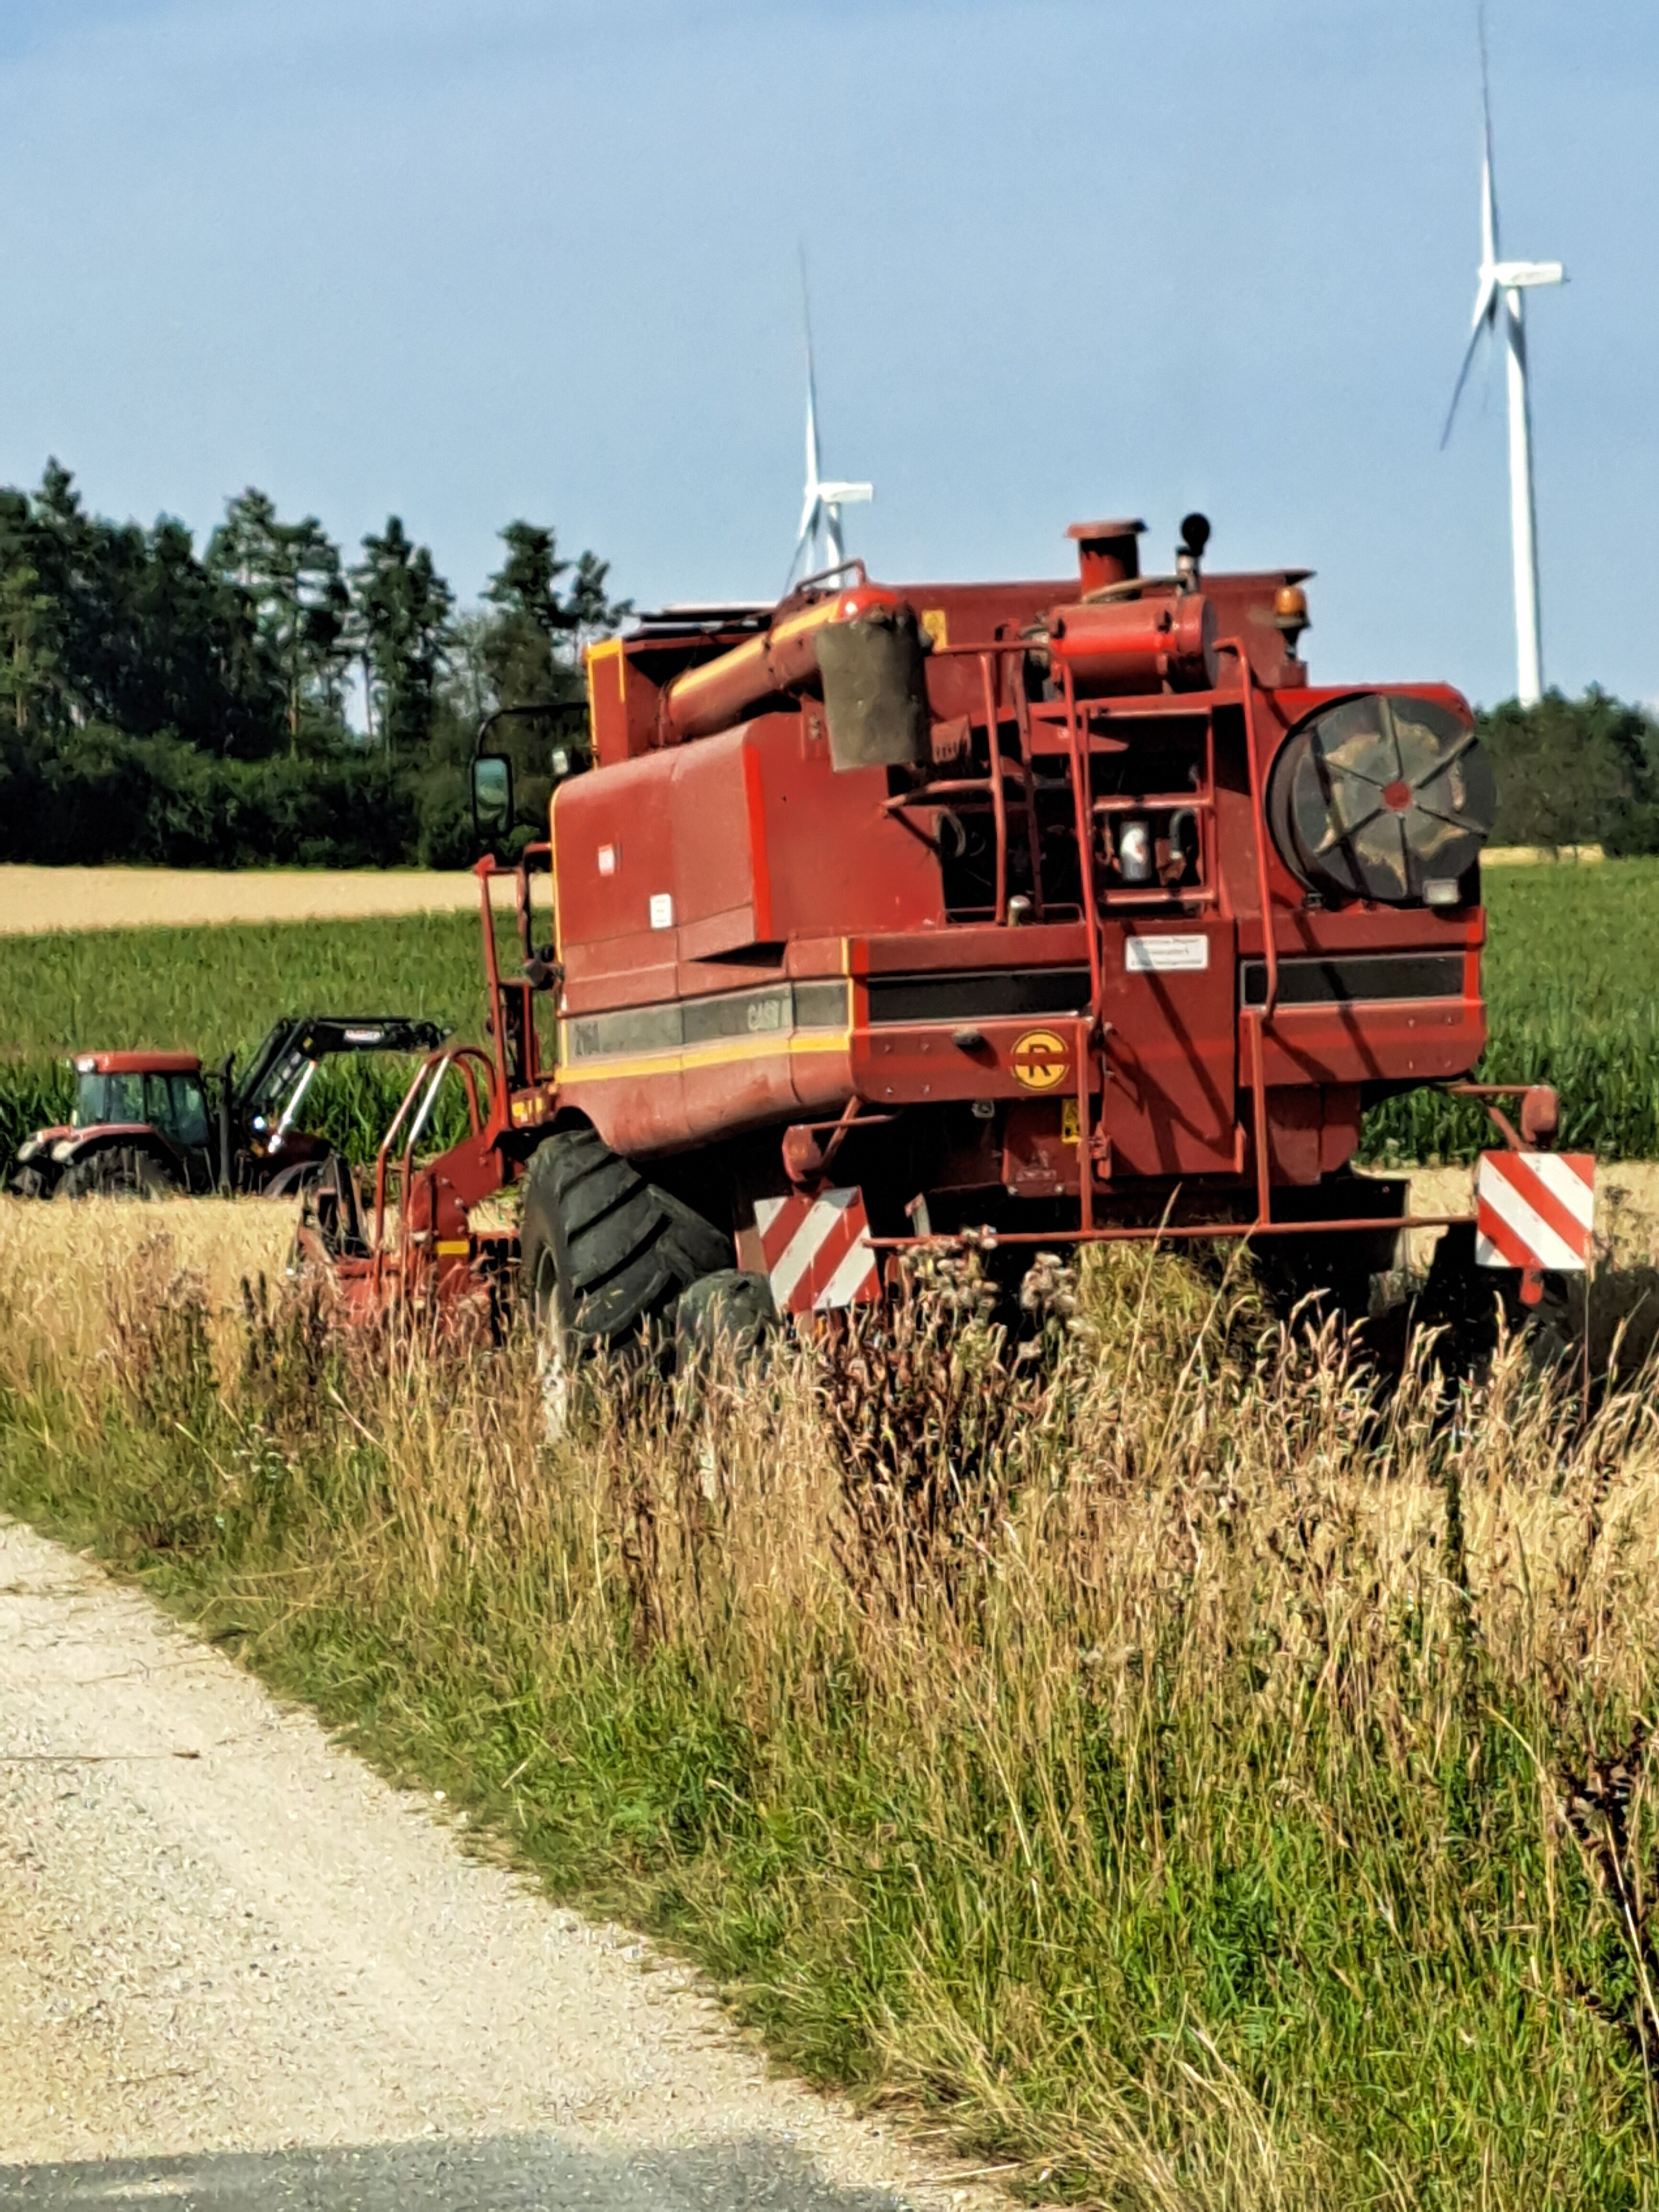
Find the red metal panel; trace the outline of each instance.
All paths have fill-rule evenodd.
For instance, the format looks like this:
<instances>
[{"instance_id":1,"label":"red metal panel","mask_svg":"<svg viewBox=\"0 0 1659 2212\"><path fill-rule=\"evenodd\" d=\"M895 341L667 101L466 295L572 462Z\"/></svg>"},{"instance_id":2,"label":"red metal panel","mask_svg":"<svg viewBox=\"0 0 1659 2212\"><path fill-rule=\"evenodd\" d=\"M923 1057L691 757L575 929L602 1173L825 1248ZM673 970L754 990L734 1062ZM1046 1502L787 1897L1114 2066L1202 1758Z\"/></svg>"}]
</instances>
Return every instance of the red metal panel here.
<instances>
[{"instance_id":1,"label":"red metal panel","mask_svg":"<svg viewBox=\"0 0 1659 2212\"><path fill-rule=\"evenodd\" d=\"M672 927L653 929L651 899L672 891L674 870L674 817L668 780L682 755L653 753L568 782L559 787L550 817L555 853L559 939L568 963L571 949L629 940L629 951L617 951L615 966L631 969L648 947L659 959L672 960L677 951Z\"/></svg>"},{"instance_id":2,"label":"red metal panel","mask_svg":"<svg viewBox=\"0 0 1659 2212\"><path fill-rule=\"evenodd\" d=\"M573 1014L658 1003L674 996L678 969L672 945L664 936L641 934L587 944L559 939L565 968L564 1010Z\"/></svg>"},{"instance_id":3,"label":"red metal panel","mask_svg":"<svg viewBox=\"0 0 1659 2212\"><path fill-rule=\"evenodd\" d=\"M1026 1017L976 1021L969 1032L977 1041L969 1048L955 1042L956 1024L947 1022L888 1024L855 1029L852 1040L852 1078L860 1095L877 1103L906 1100L921 1103L990 1098L1024 1099L1038 1091L1060 1091L1072 1078L1070 1039L1077 1026L1074 1018ZM1021 1051L1029 1041L1052 1038L1057 1048L1053 1056L1058 1072L1052 1080L1032 1080L1036 1051Z\"/></svg>"},{"instance_id":4,"label":"red metal panel","mask_svg":"<svg viewBox=\"0 0 1659 2212\"><path fill-rule=\"evenodd\" d=\"M947 931L927 930L890 934L851 934L848 946L848 967L853 974L875 975L928 971L981 970L1003 966L1036 968L1051 965L1073 967L1087 964L1086 931L1080 921L1024 925L1014 934L1006 927L952 925Z\"/></svg>"},{"instance_id":5,"label":"red metal panel","mask_svg":"<svg viewBox=\"0 0 1659 2212\"><path fill-rule=\"evenodd\" d=\"M1462 1076L1476 1064L1486 1040L1484 1006L1478 999L1279 1006L1264 1034L1264 1078L1270 1087L1312 1083L1353 1084L1383 1079L1449 1079Z\"/></svg>"},{"instance_id":6,"label":"red metal panel","mask_svg":"<svg viewBox=\"0 0 1659 2212\"><path fill-rule=\"evenodd\" d=\"M1358 1085L1304 1085L1290 1088L1266 1091L1271 1175L1273 1182L1310 1186L1346 1166L1358 1147L1361 1129L1360 1091Z\"/></svg>"},{"instance_id":7,"label":"red metal panel","mask_svg":"<svg viewBox=\"0 0 1659 2212\"><path fill-rule=\"evenodd\" d=\"M799 1103L794 1085L791 1054L787 1046L765 1054L752 1053L709 1063L688 1054L679 1085L684 1136L686 1140L756 1127L796 1114Z\"/></svg>"},{"instance_id":8,"label":"red metal panel","mask_svg":"<svg viewBox=\"0 0 1659 2212\"><path fill-rule=\"evenodd\" d=\"M926 842L884 811L889 773L880 767L833 772L826 757L804 757L799 716L772 715L747 726L761 784L759 812L770 876L771 935L778 940L802 934L853 934L940 927L944 920L938 859Z\"/></svg>"},{"instance_id":9,"label":"red metal panel","mask_svg":"<svg viewBox=\"0 0 1659 2212\"><path fill-rule=\"evenodd\" d=\"M1231 1171L1237 1158L1236 933L1230 921L1206 921L1149 923L1109 934L1103 978L1104 1015L1112 1026L1105 1047L1110 1073L1101 1112L1112 1147L1114 1174L1158 1176ZM1177 948L1202 945L1206 964L1158 967L1152 962L1182 957ZM1131 969L1131 945L1144 947L1145 967Z\"/></svg>"},{"instance_id":10,"label":"red metal panel","mask_svg":"<svg viewBox=\"0 0 1659 2212\"><path fill-rule=\"evenodd\" d=\"M804 1109L815 1113L838 1112L852 1094L854 1084L843 1038L826 1036L734 1040L728 1043L579 1062L563 1070L562 1097L586 1115L613 1150L631 1157L662 1153L717 1136L740 1133L793 1119Z\"/></svg>"},{"instance_id":11,"label":"red metal panel","mask_svg":"<svg viewBox=\"0 0 1659 2212\"><path fill-rule=\"evenodd\" d=\"M664 801L673 816L672 872L667 886L674 901L684 956L702 958L765 940L770 931L763 887L765 881L765 855L758 853L746 785L750 750L746 726L675 750L662 757L668 787Z\"/></svg>"}]
</instances>

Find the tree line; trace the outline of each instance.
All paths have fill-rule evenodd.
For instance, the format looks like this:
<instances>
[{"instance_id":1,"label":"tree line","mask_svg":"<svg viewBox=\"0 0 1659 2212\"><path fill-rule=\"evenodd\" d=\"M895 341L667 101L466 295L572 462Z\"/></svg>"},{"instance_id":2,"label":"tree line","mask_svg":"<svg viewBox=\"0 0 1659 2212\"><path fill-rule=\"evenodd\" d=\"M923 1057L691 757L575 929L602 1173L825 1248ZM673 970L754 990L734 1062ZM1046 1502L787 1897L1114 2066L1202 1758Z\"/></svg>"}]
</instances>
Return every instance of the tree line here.
<instances>
[{"instance_id":1,"label":"tree line","mask_svg":"<svg viewBox=\"0 0 1659 2212\"><path fill-rule=\"evenodd\" d=\"M1593 687L1577 701L1553 691L1530 709L1510 701L1480 716L1482 736L1494 760L1499 805L1492 841L1498 845L1549 847L1597 843L1611 856L1659 853L1659 726L1650 714Z\"/></svg>"},{"instance_id":2,"label":"tree line","mask_svg":"<svg viewBox=\"0 0 1659 2212\"><path fill-rule=\"evenodd\" d=\"M88 513L69 471L52 461L38 491L0 489L0 860L143 861L177 866L461 864L474 857L466 769L479 723L495 709L580 699L579 648L632 611L609 597L608 564L590 552L562 558L553 528L514 520L501 532L504 555L476 607L459 609L453 591L396 514L349 560L314 516L285 521L267 494L251 488L232 500L200 550L183 522L117 523ZM1659 852L1659 726L1649 714L1594 689L1575 702L1553 693L1531 710L1508 702L1480 718L1499 778L1499 844L1600 844L1613 854ZM544 817L552 746L568 725L530 718L503 726L526 830Z\"/></svg>"},{"instance_id":3,"label":"tree line","mask_svg":"<svg viewBox=\"0 0 1659 2212\"><path fill-rule=\"evenodd\" d=\"M251 488L234 499L199 551L186 526L165 516L149 529L89 514L69 471L52 461L38 491L0 489L0 860L54 862L149 861L176 866L466 864L473 856L466 769L479 721L495 708L580 698L579 646L614 627L631 610L608 597L608 564L591 553L562 558L553 528L514 520L501 533L504 555L476 608L459 609L453 590L394 514L350 562L314 516L285 521L267 494ZM550 737L532 719L513 726L532 771ZM526 822L546 797L547 779L521 777Z\"/></svg>"}]
</instances>

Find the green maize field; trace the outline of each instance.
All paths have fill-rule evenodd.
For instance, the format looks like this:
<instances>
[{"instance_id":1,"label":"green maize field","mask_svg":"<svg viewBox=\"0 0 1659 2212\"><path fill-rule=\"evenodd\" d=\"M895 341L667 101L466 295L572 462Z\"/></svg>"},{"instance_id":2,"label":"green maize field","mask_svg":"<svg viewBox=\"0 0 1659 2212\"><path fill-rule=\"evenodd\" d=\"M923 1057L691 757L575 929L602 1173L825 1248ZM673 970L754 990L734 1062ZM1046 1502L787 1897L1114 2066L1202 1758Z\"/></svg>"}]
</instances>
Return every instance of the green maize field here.
<instances>
[{"instance_id":1,"label":"green maize field","mask_svg":"<svg viewBox=\"0 0 1659 2212\"><path fill-rule=\"evenodd\" d=\"M1491 1082L1547 1082L1561 1094L1561 1147L1593 1151L1604 1159L1659 1159L1659 859L1641 858L1576 866L1493 868L1484 878L1490 928L1484 969L1491 1039L1479 1073ZM1425 1164L1468 1160L1490 1139L1486 1115L1475 1105L1426 1089L1387 1103L1367 1119L1366 1156L1374 1161Z\"/></svg>"},{"instance_id":2,"label":"green maize field","mask_svg":"<svg viewBox=\"0 0 1659 2212\"><path fill-rule=\"evenodd\" d=\"M198 1050L210 1068L232 1051L243 1060L280 1016L303 1013L398 1015L432 1018L475 1040L481 1035L483 1000L478 918L462 912L339 921L126 930L0 938L0 1161L6 1170L25 1135L67 1113L71 1090L68 1051L145 1047ZM301 1118L355 1160L370 1159L412 1073L413 1062L391 1055L325 1065L306 1101ZM516 968L517 944L502 939L503 961ZM457 1098L443 1133L459 1134Z\"/></svg>"},{"instance_id":3,"label":"green maize field","mask_svg":"<svg viewBox=\"0 0 1659 2212\"><path fill-rule=\"evenodd\" d=\"M70 1090L63 1056L70 1050L144 1045L198 1049L210 1065L231 1050L245 1054L279 1015L293 1012L428 1016L477 1038L483 1012L477 920L463 913L279 925L161 928L0 939L0 1160L8 1164L21 1136L63 1111ZM1486 878L1491 929L1486 972L1492 1040L1481 1073L1491 1081L1550 1081L1562 1094L1562 1144L1621 1159L1659 1158L1659 860L1638 858L1600 866L1495 869ZM1364 1155L1374 1162L1467 1160L1487 1139L1480 1110L1427 1090L1390 1103L1369 1117ZM325 1071L303 1117L358 1160L371 1157L409 1073L401 1064L367 1062Z\"/></svg>"}]
</instances>

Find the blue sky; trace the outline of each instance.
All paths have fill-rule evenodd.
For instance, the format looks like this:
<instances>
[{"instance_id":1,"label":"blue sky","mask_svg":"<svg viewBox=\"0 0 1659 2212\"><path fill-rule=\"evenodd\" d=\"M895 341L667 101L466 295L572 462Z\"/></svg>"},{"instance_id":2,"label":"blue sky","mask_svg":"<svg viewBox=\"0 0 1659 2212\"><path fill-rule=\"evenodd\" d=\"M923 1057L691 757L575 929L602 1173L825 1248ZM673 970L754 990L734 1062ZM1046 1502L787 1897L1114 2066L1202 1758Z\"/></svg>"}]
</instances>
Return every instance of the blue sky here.
<instances>
[{"instance_id":1,"label":"blue sky","mask_svg":"<svg viewBox=\"0 0 1659 2212\"><path fill-rule=\"evenodd\" d=\"M1212 514L1214 562L1313 566L1311 660L1322 681L1444 677L1486 701L1514 689L1502 375L1478 374L1448 453L1437 441L1471 308L1478 245L1479 88L1472 0L0 0L0 478L32 483L56 453L101 511L211 526L227 495L253 482L350 544L397 510L466 598L495 562L495 531L520 513L611 558L617 587L639 599L769 595L782 583L799 506L802 395L797 241L811 259L826 469L876 480L877 504L848 518L851 546L888 578L1065 573L1066 522L1100 513L1145 514L1160 563L1187 507ZM1530 303L1547 678L1659 696L1659 444L1653 404L1659 336L1659 10L1648 0L1489 0L1504 250L1567 263L1571 285Z\"/></svg>"}]
</instances>

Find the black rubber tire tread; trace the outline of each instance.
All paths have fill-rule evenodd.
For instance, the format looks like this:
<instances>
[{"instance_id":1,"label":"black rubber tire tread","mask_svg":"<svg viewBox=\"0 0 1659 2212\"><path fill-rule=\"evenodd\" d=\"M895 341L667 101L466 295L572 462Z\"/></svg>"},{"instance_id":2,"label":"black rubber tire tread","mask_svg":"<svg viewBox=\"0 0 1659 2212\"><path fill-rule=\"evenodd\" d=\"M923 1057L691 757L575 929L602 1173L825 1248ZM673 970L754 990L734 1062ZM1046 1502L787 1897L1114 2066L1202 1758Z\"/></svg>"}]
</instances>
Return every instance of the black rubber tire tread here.
<instances>
[{"instance_id":1,"label":"black rubber tire tread","mask_svg":"<svg viewBox=\"0 0 1659 2212\"><path fill-rule=\"evenodd\" d=\"M182 1194L183 1187L153 1153L139 1146L120 1146L101 1150L69 1165L58 1185L53 1197L71 1200L92 1196L134 1198L145 1200Z\"/></svg>"},{"instance_id":2,"label":"black rubber tire tread","mask_svg":"<svg viewBox=\"0 0 1659 2212\"><path fill-rule=\"evenodd\" d=\"M258 1194L264 1198L279 1199L304 1194L331 1176L337 1156L331 1154L320 1159L295 1163L284 1168L259 1188Z\"/></svg>"},{"instance_id":3,"label":"black rubber tire tread","mask_svg":"<svg viewBox=\"0 0 1659 2212\"><path fill-rule=\"evenodd\" d=\"M579 1156L570 1163L570 1170L561 1178L560 1202L568 1236L579 1240L605 1218L646 1188L642 1178L625 1160L603 1152L598 1158Z\"/></svg>"},{"instance_id":4,"label":"black rubber tire tread","mask_svg":"<svg viewBox=\"0 0 1659 2212\"><path fill-rule=\"evenodd\" d=\"M681 1295L676 1308L676 1364L680 1372L708 1366L724 1352L740 1359L754 1354L779 1324L779 1316L769 1279L759 1273L725 1268L703 1276Z\"/></svg>"},{"instance_id":5,"label":"black rubber tire tread","mask_svg":"<svg viewBox=\"0 0 1659 2212\"><path fill-rule=\"evenodd\" d=\"M651 1183L588 1129L558 1132L533 1154L527 1170L520 1232L520 1279L542 1307L538 1324L562 1326L578 1346L615 1344L654 1321L665 1320L682 1288L699 1277L732 1264L730 1239L684 1203ZM550 1259L556 1312L549 1310L547 1279Z\"/></svg>"},{"instance_id":6,"label":"black rubber tire tread","mask_svg":"<svg viewBox=\"0 0 1659 2212\"><path fill-rule=\"evenodd\" d=\"M659 1245L647 1244L602 1283L580 1298L575 1310L580 1334L609 1342L629 1332L637 1320L660 1311L675 1300L684 1284Z\"/></svg>"},{"instance_id":7,"label":"black rubber tire tread","mask_svg":"<svg viewBox=\"0 0 1659 2212\"><path fill-rule=\"evenodd\" d=\"M1477 1266L1475 1231L1472 1224L1455 1224L1443 1231L1414 1310L1417 1325L1445 1331L1443 1356L1460 1367L1474 1372L1489 1363L1498 1348L1499 1307L1510 1332L1522 1338L1528 1365L1536 1371L1552 1371L1579 1352L1583 1309L1574 1314L1575 1299L1564 1276L1546 1273L1541 1303L1528 1307L1519 1298L1519 1274L1506 1269L1486 1269Z\"/></svg>"}]
</instances>

